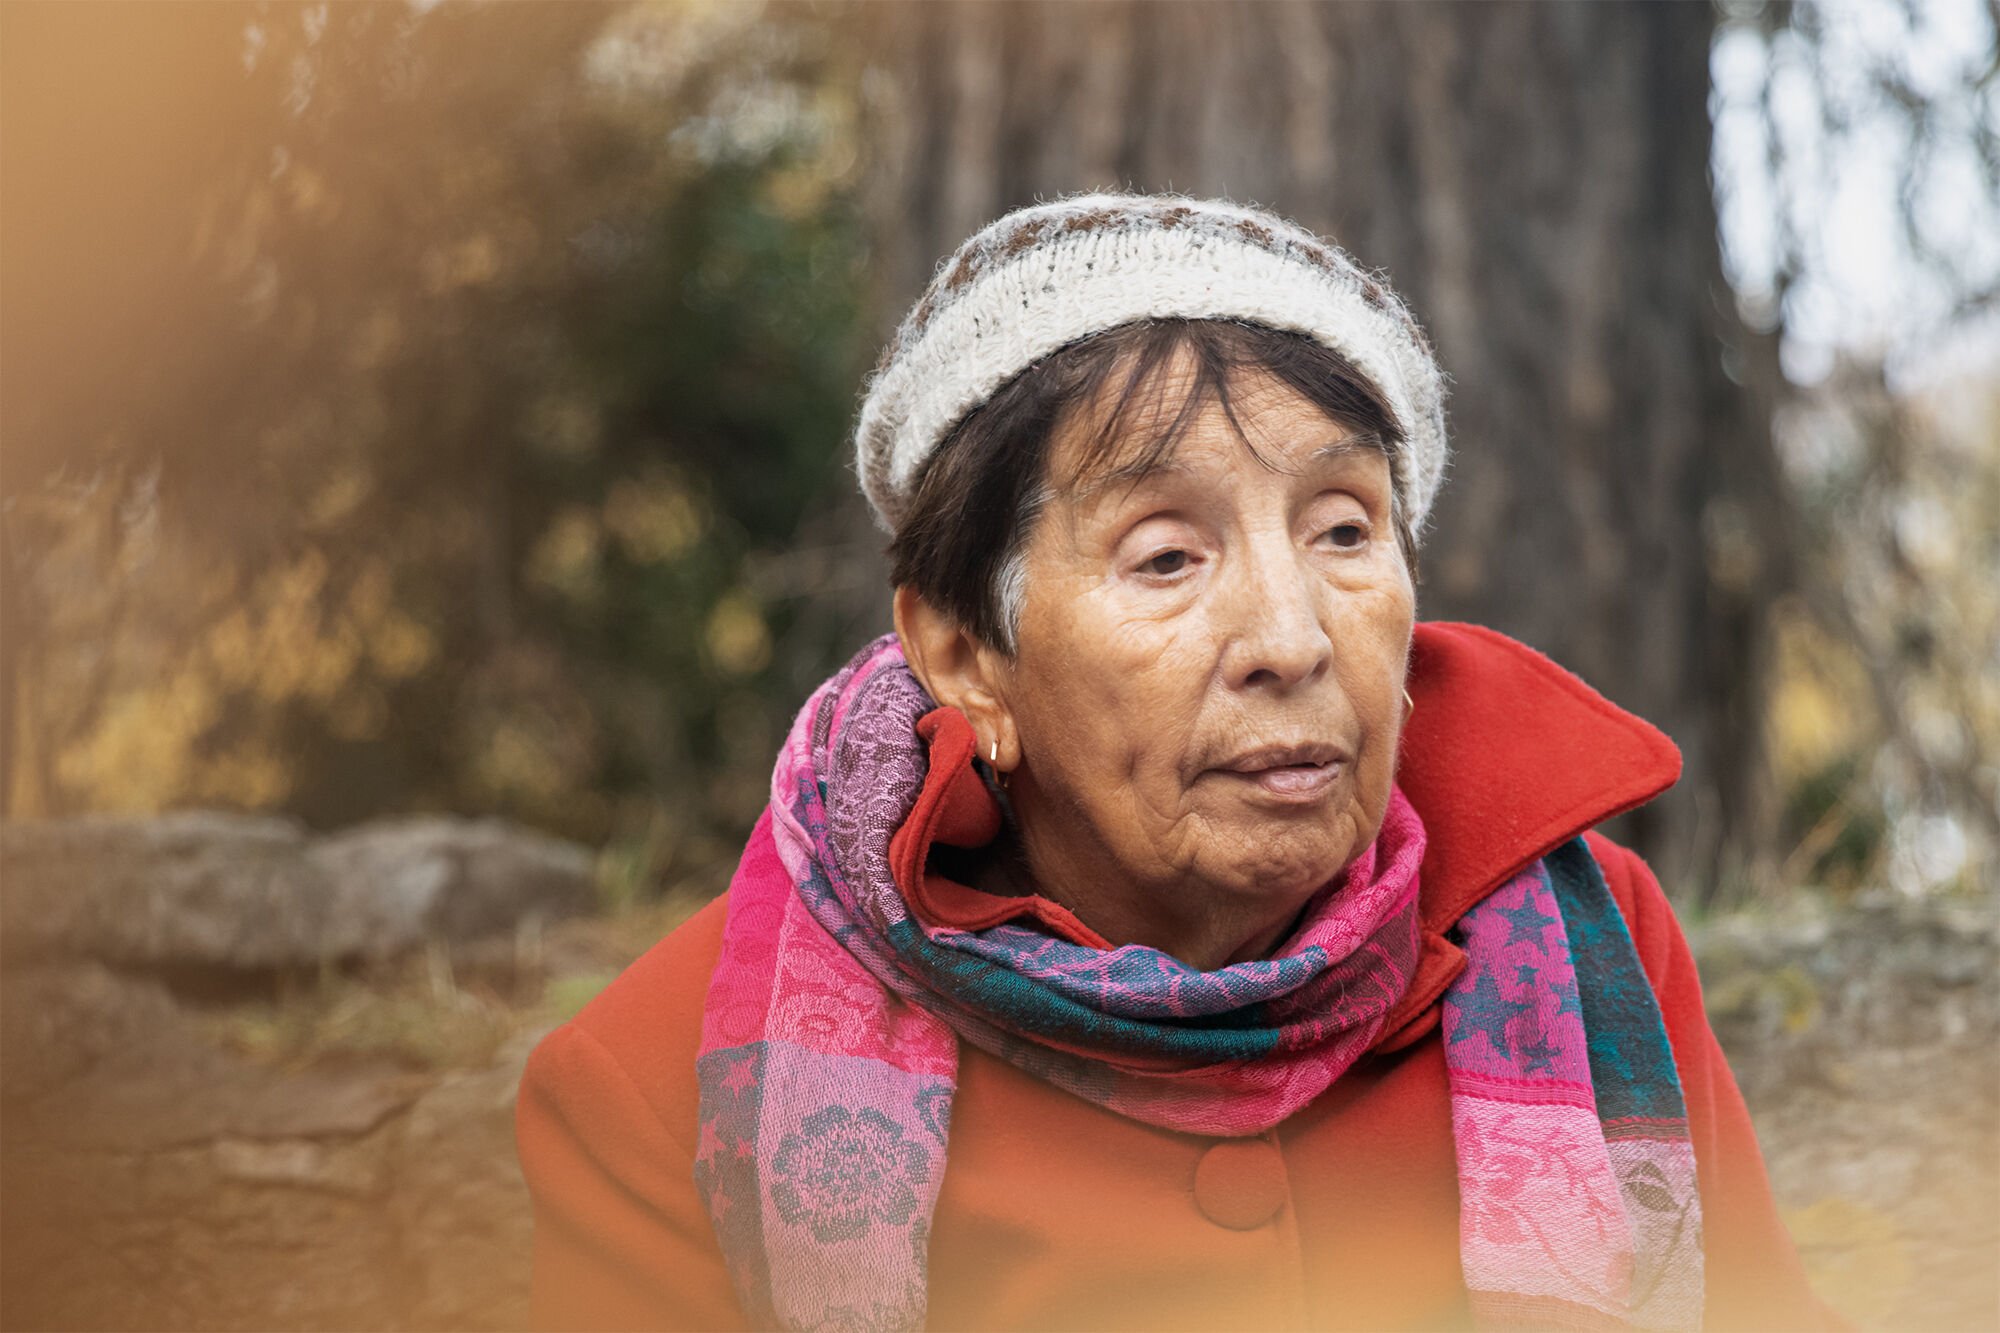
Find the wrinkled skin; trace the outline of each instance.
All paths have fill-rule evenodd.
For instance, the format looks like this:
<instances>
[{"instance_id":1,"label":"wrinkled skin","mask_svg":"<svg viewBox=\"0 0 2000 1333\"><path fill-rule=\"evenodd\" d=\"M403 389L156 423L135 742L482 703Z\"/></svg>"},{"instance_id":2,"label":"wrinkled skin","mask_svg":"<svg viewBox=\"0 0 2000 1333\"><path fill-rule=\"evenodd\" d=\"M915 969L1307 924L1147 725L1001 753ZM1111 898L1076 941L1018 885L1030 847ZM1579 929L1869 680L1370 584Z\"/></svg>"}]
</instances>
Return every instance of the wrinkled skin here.
<instances>
[{"instance_id":1,"label":"wrinkled skin","mask_svg":"<svg viewBox=\"0 0 2000 1333\"><path fill-rule=\"evenodd\" d=\"M1020 843L995 850L987 889L1041 893L1065 904L1113 943L1146 943L1204 970L1270 953L1311 896L1372 842L1386 813L1405 708L1403 686L1415 612L1412 577L1394 533L1390 466L1375 447L1344 442L1347 432L1279 381L1245 372L1230 387L1241 436L1213 401L1161 470L1139 478L1074 475L1100 406L1059 424L1049 460L1054 496L1029 536L1022 614L1014 658L977 641L904 587L896 596L896 625L913 668L938 701L962 708L1008 782ZM1185 366L1165 370L1155 413L1173 413L1185 396Z\"/></svg>"}]
</instances>

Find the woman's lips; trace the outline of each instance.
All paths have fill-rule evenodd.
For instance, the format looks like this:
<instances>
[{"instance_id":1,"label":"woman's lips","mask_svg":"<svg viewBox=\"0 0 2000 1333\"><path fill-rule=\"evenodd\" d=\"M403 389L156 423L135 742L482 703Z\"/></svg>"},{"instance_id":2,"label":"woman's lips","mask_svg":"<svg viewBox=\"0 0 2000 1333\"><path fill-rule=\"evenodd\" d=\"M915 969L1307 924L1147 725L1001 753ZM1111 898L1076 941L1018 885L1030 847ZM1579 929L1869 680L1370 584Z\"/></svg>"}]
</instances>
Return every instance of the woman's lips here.
<instances>
[{"instance_id":1,"label":"woman's lips","mask_svg":"<svg viewBox=\"0 0 2000 1333\"><path fill-rule=\"evenodd\" d=\"M1317 801L1330 791L1338 779L1342 766L1337 763L1282 765L1249 771L1219 770L1225 777L1244 784L1269 798L1288 804L1309 804Z\"/></svg>"},{"instance_id":2,"label":"woman's lips","mask_svg":"<svg viewBox=\"0 0 2000 1333\"><path fill-rule=\"evenodd\" d=\"M1269 768L1246 775L1274 794L1293 795L1303 798L1319 794L1332 786L1339 773L1339 764L1328 763L1323 765L1301 764Z\"/></svg>"},{"instance_id":3,"label":"woman's lips","mask_svg":"<svg viewBox=\"0 0 2000 1333\"><path fill-rule=\"evenodd\" d=\"M1311 804L1323 798L1336 784L1345 766L1345 756L1336 747L1314 744L1269 747L1240 757L1213 771L1267 799L1287 804Z\"/></svg>"}]
</instances>

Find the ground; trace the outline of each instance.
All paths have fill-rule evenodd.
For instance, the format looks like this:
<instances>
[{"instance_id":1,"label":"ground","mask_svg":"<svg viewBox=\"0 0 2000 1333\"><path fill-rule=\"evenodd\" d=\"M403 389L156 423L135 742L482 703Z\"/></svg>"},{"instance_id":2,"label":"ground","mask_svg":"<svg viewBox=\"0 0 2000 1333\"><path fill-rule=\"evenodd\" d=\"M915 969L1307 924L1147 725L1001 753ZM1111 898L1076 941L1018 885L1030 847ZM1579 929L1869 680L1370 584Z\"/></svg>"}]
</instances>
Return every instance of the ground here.
<instances>
[{"instance_id":1,"label":"ground","mask_svg":"<svg viewBox=\"0 0 2000 1333\"><path fill-rule=\"evenodd\" d=\"M524 1319L528 1212L511 1140L511 1098L532 1043L694 906L680 900L422 952L367 969L237 976L152 974L81 963L12 967L0 1011L5 1101L0 1321L6 1328L508 1329ZM1723 918L1693 931L1714 1022L1750 1102L1780 1200L1821 1293L1862 1329L1995 1328L2000 1296L2000 918L1991 899L1917 902L1882 899Z\"/></svg>"}]
</instances>

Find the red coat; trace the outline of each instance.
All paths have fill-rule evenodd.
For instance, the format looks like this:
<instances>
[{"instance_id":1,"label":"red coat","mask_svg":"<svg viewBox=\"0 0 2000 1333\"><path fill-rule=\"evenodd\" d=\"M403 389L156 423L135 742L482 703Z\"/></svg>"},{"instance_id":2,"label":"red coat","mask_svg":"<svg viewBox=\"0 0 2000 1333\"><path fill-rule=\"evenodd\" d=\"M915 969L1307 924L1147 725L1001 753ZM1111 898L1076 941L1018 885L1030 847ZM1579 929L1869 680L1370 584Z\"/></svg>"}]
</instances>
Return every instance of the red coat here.
<instances>
[{"instance_id":1,"label":"red coat","mask_svg":"<svg viewBox=\"0 0 2000 1333\"><path fill-rule=\"evenodd\" d=\"M1416 706L1406 732L1397 779L1428 828L1420 901L1424 947L1414 984L1376 1049L1312 1104L1260 1139L1221 1141L1136 1124L963 1044L943 1183L930 1236L929 1324L935 1328L1431 1328L1469 1321L1459 1262L1457 1176L1437 999L1465 961L1443 934L1471 905L1559 843L1661 792L1678 777L1679 757L1667 739L1524 646L1475 626L1419 625L1409 684ZM726 900L718 900L652 949L534 1052L517 1108L520 1151L535 1204L534 1321L538 1328L740 1328L745 1326L692 1174L698 1111L694 1070L705 991L720 942ZM1823 1320L1774 1208L1747 1112L1703 1013L1698 977L1683 937L1652 874L1638 857L1593 833L1589 836L1661 1005L1686 1095L1705 1219L1709 1327L1803 1328Z\"/></svg>"}]
</instances>

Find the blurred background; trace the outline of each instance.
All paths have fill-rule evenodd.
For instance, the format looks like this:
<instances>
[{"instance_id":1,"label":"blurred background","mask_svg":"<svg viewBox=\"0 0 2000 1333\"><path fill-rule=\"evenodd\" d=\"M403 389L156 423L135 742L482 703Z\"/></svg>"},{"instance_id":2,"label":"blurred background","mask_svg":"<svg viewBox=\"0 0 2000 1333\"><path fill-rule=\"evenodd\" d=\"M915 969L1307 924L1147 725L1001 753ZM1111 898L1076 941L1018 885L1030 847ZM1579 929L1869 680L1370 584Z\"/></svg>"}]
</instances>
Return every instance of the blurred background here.
<instances>
[{"instance_id":1,"label":"blurred background","mask_svg":"<svg viewBox=\"0 0 2000 1333\"><path fill-rule=\"evenodd\" d=\"M857 494L846 446L863 374L937 261L983 221L1031 199L1107 186L1226 195L1284 211L1384 270L1431 330L1453 382L1454 465L1424 553L1421 614L1486 622L1537 646L1673 736L1688 761L1681 786L1616 829L1653 861L1695 934L1713 1014L1755 1110L1788 1217L1829 1298L1864 1327L2000 1327L2000 1056L1994 871L2000 854L2000 56L1994 0L1858 0L1843 4L757 3L94 3L0 8L0 1045L0 1322L9 1327L508 1327L520 1321L525 1217L504 1118L526 1047L728 878L793 709L888 616L882 542Z\"/></svg>"}]
</instances>

